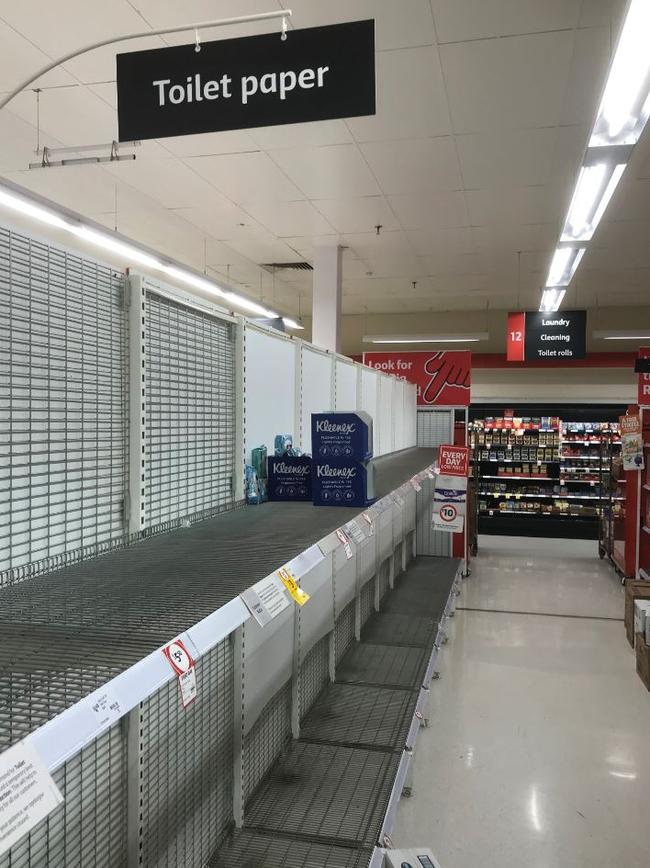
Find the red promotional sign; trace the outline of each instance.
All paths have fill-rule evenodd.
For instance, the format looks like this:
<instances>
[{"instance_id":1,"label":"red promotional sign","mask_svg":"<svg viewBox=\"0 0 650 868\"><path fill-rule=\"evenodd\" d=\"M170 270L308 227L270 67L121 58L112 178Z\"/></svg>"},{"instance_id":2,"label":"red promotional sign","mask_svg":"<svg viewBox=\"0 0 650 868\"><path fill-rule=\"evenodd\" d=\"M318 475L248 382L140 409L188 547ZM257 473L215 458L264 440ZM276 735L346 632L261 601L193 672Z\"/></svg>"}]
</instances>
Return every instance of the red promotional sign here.
<instances>
[{"instance_id":1,"label":"red promotional sign","mask_svg":"<svg viewBox=\"0 0 650 868\"><path fill-rule=\"evenodd\" d=\"M525 361L525 312L516 312L514 313L508 313L507 328L507 361Z\"/></svg>"},{"instance_id":2,"label":"red promotional sign","mask_svg":"<svg viewBox=\"0 0 650 868\"><path fill-rule=\"evenodd\" d=\"M650 373L640 373L638 376L638 404L644 406L650 406ZM646 358L650 357L650 347L639 348L639 358Z\"/></svg>"},{"instance_id":3,"label":"red promotional sign","mask_svg":"<svg viewBox=\"0 0 650 868\"><path fill-rule=\"evenodd\" d=\"M439 448L439 474L442 475L467 477L469 470L469 447L464 447L448 445L441 445Z\"/></svg>"},{"instance_id":4,"label":"red promotional sign","mask_svg":"<svg viewBox=\"0 0 650 868\"><path fill-rule=\"evenodd\" d=\"M364 364L405 380L417 386L417 402L419 406L468 406L470 402L471 368L471 351L422 351L398 352L365 352L363 358Z\"/></svg>"}]
</instances>

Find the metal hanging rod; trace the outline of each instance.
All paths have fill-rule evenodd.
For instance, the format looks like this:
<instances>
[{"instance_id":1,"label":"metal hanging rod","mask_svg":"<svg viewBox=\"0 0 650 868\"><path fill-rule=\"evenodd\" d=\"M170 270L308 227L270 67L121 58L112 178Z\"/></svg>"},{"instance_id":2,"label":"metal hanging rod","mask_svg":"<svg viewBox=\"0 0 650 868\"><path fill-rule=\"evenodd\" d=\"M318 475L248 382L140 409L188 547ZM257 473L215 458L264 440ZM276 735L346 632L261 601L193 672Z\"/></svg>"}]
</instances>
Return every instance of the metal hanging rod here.
<instances>
[{"instance_id":1,"label":"metal hanging rod","mask_svg":"<svg viewBox=\"0 0 650 868\"><path fill-rule=\"evenodd\" d=\"M280 19L284 21L292 16L292 9L282 9L269 12L259 13L185 25L179 25L117 36L90 44L75 50L47 64L23 81L13 90L0 100L0 111L20 93L48 72L72 59L91 51L112 44L130 40L175 33L235 25L267 20ZM283 26L282 36L286 38L286 31Z\"/></svg>"}]
</instances>

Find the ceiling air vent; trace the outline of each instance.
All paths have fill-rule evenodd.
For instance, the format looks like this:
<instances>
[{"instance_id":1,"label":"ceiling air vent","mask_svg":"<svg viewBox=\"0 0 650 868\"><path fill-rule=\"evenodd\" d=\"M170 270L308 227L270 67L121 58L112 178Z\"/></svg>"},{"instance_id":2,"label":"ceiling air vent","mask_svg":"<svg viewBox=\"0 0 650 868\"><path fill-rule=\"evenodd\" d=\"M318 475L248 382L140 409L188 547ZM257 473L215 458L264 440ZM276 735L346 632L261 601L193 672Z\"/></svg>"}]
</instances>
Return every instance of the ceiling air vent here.
<instances>
[{"instance_id":1,"label":"ceiling air vent","mask_svg":"<svg viewBox=\"0 0 650 868\"><path fill-rule=\"evenodd\" d=\"M299 261L297 262L281 262L260 264L262 267L270 271L289 270L314 271L311 264L305 261Z\"/></svg>"}]
</instances>

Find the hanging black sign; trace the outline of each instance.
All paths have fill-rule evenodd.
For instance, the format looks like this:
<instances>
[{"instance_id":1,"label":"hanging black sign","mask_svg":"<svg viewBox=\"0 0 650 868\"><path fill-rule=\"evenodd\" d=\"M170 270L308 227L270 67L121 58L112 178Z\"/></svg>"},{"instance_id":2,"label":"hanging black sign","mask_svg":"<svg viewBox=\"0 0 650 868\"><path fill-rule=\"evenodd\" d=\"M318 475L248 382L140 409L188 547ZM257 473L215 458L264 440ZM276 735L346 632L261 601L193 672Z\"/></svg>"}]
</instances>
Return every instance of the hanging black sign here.
<instances>
[{"instance_id":1,"label":"hanging black sign","mask_svg":"<svg viewBox=\"0 0 650 868\"><path fill-rule=\"evenodd\" d=\"M117 55L118 122L120 142L375 114L375 76L374 19L335 25L289 31L284 42L278 33L204 43L197 53L193 44Z\"/></svg>"},{"instance_id":2,"label":"hanging black sign","mask_svg":"<svg viewBox=\"0 0 650 868\"><path fill-rule=\"evenodd\" d=\"M586 311L560 311L553 313L529 312L525 313L525 361L561 359L570 360L585 359L586 355Z\"/></svg>"}]
</instances>

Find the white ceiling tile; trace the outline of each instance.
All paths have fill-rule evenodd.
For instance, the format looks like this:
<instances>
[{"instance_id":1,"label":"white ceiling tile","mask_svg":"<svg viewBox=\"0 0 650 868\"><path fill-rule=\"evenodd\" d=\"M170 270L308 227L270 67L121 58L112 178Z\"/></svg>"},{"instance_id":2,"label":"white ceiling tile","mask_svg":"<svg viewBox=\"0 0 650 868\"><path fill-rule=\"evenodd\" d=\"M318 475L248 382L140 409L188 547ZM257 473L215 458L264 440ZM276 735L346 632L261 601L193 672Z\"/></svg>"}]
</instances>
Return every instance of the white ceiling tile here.
<instances>
[{"instance_id":1,"label":"white ceiling tile","mask_svg":"<svg viewBox=\"0 0 650 868\"><path fill-rule=\"evenodd\" d=\"M470 275L480 273L479 259L478 254L471 253L465 254L459 254L447 253L442 251L436 253L423 255L420 257L425 269L425 273L431 276L438 275Z\"/></svg>"},{"instance_id":2,"label":"white ceiling tile","mask_svg":"<svg viewBox=\"0 0 650 868\"><path fill-rule=\"evenodd\" d=\"M249 214L226 200L220 201L215 198L215 203L219 202L218 207L212 206L207 206L177 209L175 213L199 229L202 235L225 241L236 238L245 238L265 230L256 221L252 220ZM215 193L216 197L220 195Z\"/></svg>"},{"instance_id":3,"label":"white ceiling tile","mask_svg":"<svg viewBox=\"0 0 650 868\"><path fill-rule=\"evenodd\" d=\"M437 193L401 195L388 197L391 207L399 219L401 226L404 230L417 230L459 227L470 225L465 199L465 194L461 191L447 191Z\"/></svg>"},{"instance_id":4,"label":"white ceiling tile","mask_svg":"<svg viewBox=\"0 0 650 868\"><path fill-rule=\"evenodd\" d=\"M357 141L374 141L388 139L422 138L450 134L451 128L443 79L437 50L430 45L416 48L382 52L377 55L377 114L371 116L349 119L348 125Z\"/></svg>"},{"instance_id":5,"label":"white ceiling tile","mask_svg":"<svg viewBox=\"0 0 650 868\"><path fill-rule=\"evenodd\" d=\"M466 188L472 189L538 185L548 182L558 134L554 128L540 129L514 130L505 134L496 131L458 136L456 140L459 153L462 174Z\"/></svg>"},{"instance_id":6,"label":"white ceiling tile","mask_svg":"<svg viewBox=\"0 0 650 868\"><path fill-rule=\"evenodd\" d=\"M91 11L86 0L67 0L59 4L29 2L3 4L2 15L5 22L27 37L51 58L59 57L82 46L106 39L108 35L138 32L147 29L141 17L126 0L114 0L109 4L94 4Z\"/></svg>"},{"instance_id":7,"label":"white ceiling tile","mask_svg":"<svg viewBox=\"0 0 650 868\"><path fill-rule=\"evenodd\" d=\"M461 189L462 185L453 141L450 136L439 138L366 143L359 145L383 191L386 195Z\"/></svg>"},{"instance_id":8,"label":"white ceiling tile","mask_svg":"<svg viewBox=\"0 0 650 868\"><path fill-rule=\"evenodd\" d=\"M37 137L35 126L14 114L7 108L2 111L2 136L0 146L0 172L25 170L30 163L38 160L35 150ZM42 135L41 144L53 147L59 146L63 143L48 135Z\"/></svg>"},{"instance_id":9,"label":"white ceiling tile","mask_svg":"<svg viewBox=\"0 0 650 868\"><path fill-rule=\"evenodd\" d=\"M132 186L158 200L166 208L188 208L211 204L216 211L223 204L229 204L219 192L206 183L204 179L181 161L173 158L161 159L144 159L136 149L136 161L122 161L106 165L105 169L119 181Z\"/></svg>"},{"instance_id":10,"label":"white ceiling tile","mask_svg":"<svg viewBox=\"0 0 650 868\"><path fill-rule=\"evenodd\" d=\"M6 20L0 19L0 92L4 93L14 89L26 78L49 62L50 58L31 41L8 24ZM75 83L74 77L60 67L53 70L36 82L32 87L39 86L43 88L59 87Z\"/></svg>"},{"instance_id":11,"label":"white ceiling tile","mask_svg":"<svg viewBox=\"0 0 650 868\"><path fill-rule=\"evenodd\" d=\"M9 174L10 179L21 185L86 216L108 211L113 212L115 205L115 180L97 164L54 168L29 170Z\"/></svg>"},{"instance_id":12,"label":"white ceiling tile","mask_svg":"<svg viewBox=\"0 0 650 868\"><path fill-rule=\"evenodd\" d=\"M68 146L105 144L117 139L117 126L115 110L82 84L48 89L40 95L40 127L43 132ZM36 126L36 108L35 95L30 91L24 91L11 102L11 112Z\"/></svg>"},{"instance_id":13,"label":"white ceiling tile","mask_svg":"<svg viewBox=\"0 0 650 868\"><path fill-rule=\"evenodd\" d=\"M265 153L258 153L234 154L187 158L186 163L234 202L245 207L252 202L269 201L287 201L303 198L302 193Z\"/></svg>"},{"instance_id":14,"label":"white ceiling tile","mask_svg":"<svg viewBox=\"0 0 650 868\"><path fill-rule=\"evenodd\" d=\"M197 157L255 152L260 150L247 131L225 131L185 136L164 138L160 140L160 144L171 154L181 157Z\"/></svg>"},{"instance_id":15,"label":"white ceiling tile","mask_svg":"<svg viewBox=\"0 0 650 868\"><path fill-rule=\"evenodd\" d=\"M279 261L298 261L300 257L295 254L288 245L270 235L265 236L260 233L257 237L248 238L239 237L229 241L229 246L249 259L258 263L265 263Z\"/></svg>"},{"instance_id":16,"label":"white ceiling tile","mask_svg":"<svg viewBox=\"0 0 650 868\"><path fill-rule=\"evenodd\" d=\"M574 34L570 31L515 37L503 40L490 39L440 46L440 54L448 92L453 128L456 133L470 133L482 131L494 131L504 137L506 130L521 128L556 126L559 121L573 52Z\"/></svg>"},{"instance_id":17,"label":"white ceiling tile","mask_svg":"<svg viewBox=\"0 0 650 868\"><path fill-rule=\"evenodd\" d=\"M627 4L627 0L584 0L581 12L580 21L580 27L591 27L604 26L611 27L613 34L617 33L621 23L623 14Z\"/></svg>"},{"instance_id":18,"label":"white ceiling tile","mask_svg":"<svg viewBox=\"0 0 650 868\"><path fill-rule=\"evenodd\" d=\"M605 213L605 221L645 221L650 220L650 179L637 179L630 177L626 171Z\"/></svg>"},{"instance_id":19,"label":"white ceiling tile","mask_svg":"<svg viewBox=\"0 0 650 868\"><path fill-rule=\"evenodd\" d=\"M470 190L466 192L467 202L472 225L477 226L485 225L541 223L560 220L563 215L563 208L567 194L567 189L538 185L537 186L496 188L492 189Z\"/></svg>"},{"instance_id":20,"label":"white ceiling tile","mask_svg":"<svg viewBox=\"0 0 650 868\"><path fill-rule=\"evenodd\" d=\"M575 124L592 124L595 117L601 92L611 57L611 32L609 27L594 27L575 31L573 54L560 116L560 123L564 125Z\"/></svg>"},{"instance_id":21,"label":"white ceiling tile","mask_svg":"<svg viewBox=\"0 0 650 868\"><path fill-rule=\"evenodd\" d=\"M577 23L582 0L498 0L436 0L431 0L439 43L455 42L546 31L554 31L573 28Z\"/></svg>"},{"instance_id":22,"label":"white ceiling tile","mask_svg":"<svg viewBox=\"0 0 650 868\"><path fill-rule=\"evenodd\" d=\"M382 257L392 255L409 255L414 252L405 233L398 231L391 232L382 230L378 236L376 232L344 234L340 236L340 243L350 248L354 255L361 259L370 256Z\"/></svg>"},{"instance_id":23,"label":"white ceiling tile","mask_svg":"<svg viewBox=\"0 0 650 868\"><path fill-rule=\"evenodd\" d=\"M391 231L400 228L398 220L384 198L380 196L369 196L352 199L330 199L314 200L313 204L328 221L335 231L342 233L364 233L373 229L378 225L382 225L382 231Z\"/></svg>"},{"instance_id":24,"label":"white ceiling tile","mask_svg":"<svg viewBox=\"0 0 650 868\"><path fill-rule=\"evenodd\" d=\"M416 280L426 275L426 271L422 263L416 255L412 254L394 256L367 256L364 260L375 278L382 278Z\"/></svg>"},{"instance_id":25,"label":"white ceiling tile","mask_svg":"<svg viewBox=\"0 0 650 868\"><path fill-rule=\"evenodd\" d=\"M342 145L276 150L270 152L270 156L293 181L309 199L340 198L349 198L374 195L381 192L355 144Z\"/></svg>"},{"instance_id":26,"label":"white ceiling tile","mask_svg":"<svg viewBox=\"0 0 650 868\"><path fill-rule=\"evenodd\" d=\"M319 0L298 0L290 4L294 14L292 21L293 26L297 28L326 25L338 22L350 21L374 18L376 22L376 47L378 51L433 43L433 29L430 6L428 0L384 0L328 0L327 4Z\"/></svg>"},{"instance_id":27,"label":"white ceiling tile","mask_svg":"<svg viewBox=\"0 0 650 868\"><path fill-rule=\"evenodd\" d=\"M304 201L278 202L264 202L254 203L248 206L248 212L261 224L277 237L288 236L293 236L302 231L316 235L321 235L332 231L332 227L311 203Z\"/></svg>"},{"instance_id":28,"label":"white ceiling tile","mask_svg":"<svg viewBox=\"0 0 650 868\"><path fill-rule=\"evenodd\" d=\"M251 129L248 134L258 147L267 150L333 145L351 143L353 139L345 120L330 120L325 121L264 127Z\"/></svg>"},{"instance_id":29,"label":"white ceiling tile","mask_svg":"<svg viewBox=\"0 0 650 868\"><path fill-rule=\"evenodd\" d=\"M459 227L457 228L444 228L432 230L408 232L406 234L413 250L419 256L437 255L458 255L475 252L475 248L473 236L473 229Z\"/></svg>"}]
</instances>

